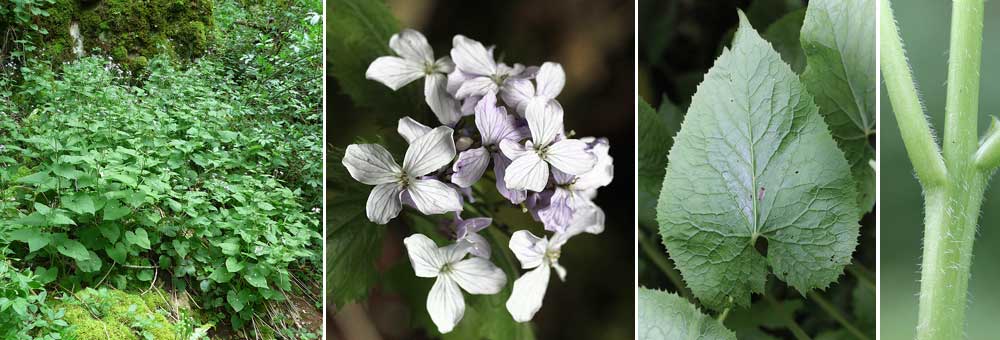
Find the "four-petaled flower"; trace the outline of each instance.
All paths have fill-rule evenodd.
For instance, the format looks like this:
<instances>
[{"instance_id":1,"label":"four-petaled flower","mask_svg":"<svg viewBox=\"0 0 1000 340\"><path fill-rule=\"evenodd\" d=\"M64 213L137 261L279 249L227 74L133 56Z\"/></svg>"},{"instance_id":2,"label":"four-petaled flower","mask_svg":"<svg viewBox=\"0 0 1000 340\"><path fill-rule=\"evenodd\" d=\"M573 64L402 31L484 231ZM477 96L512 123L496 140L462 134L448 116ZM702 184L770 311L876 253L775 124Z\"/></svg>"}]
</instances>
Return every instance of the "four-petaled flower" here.
<instances>
[{"instance_id":1,"label":"four-petaled flower","mask_svg":"<svg viewBox=\"0 0 1000 340\"><path fill-rule=\"evenodd\" d=\"M499 145L501 141L519 142L527 136L527 132L519 126L515 116L507 114L506 108L496 106L496 95L491 92L484 95L475 107L475 122L481 137L481 146L461 152L453 166L452 183L464 188L470 187L482 177L492 158L496 177L496 186L500 194L515 204L524 201L526 194L525 190L509 189L504 179L505 170L512 161L500 152Z\"/></svg>"},{"instance_id":2,"label":"four-petaled flower","mask_svg":"<svg viewBox=\"0 0 1000 340\"><path fill-rule=\"evenodd\" d=\"M461 118L458 102L447 91L447 74L452 72L455 66L450 57L443 57L435 61L433 51L425 37L420 32L410 29L406 29L401 32L392 36L389 43L390 48L401 57L389 56L380 57L370 64L366 72L366 77L384 84L394 91L420 78L425 78L424 90L426 102L442 124L452 126Z\"/></svg>"},{"instance_id":3,"label":"four-petaled flower","mask_svg":"<svg viewBox=\"0 0 1000 340\"><path fill-rule=\"evenodd\" d=\"M561 252L561 247L572 237L585 231L587 225L594 224L589 219L596 215L590 213L579 215L569 228L565 232L556 232L550 240L546 237L540 238L525 230L515 231L510 240L509 247L515 255L521 264L522 269L532 269L515 281L511 295L506 303L506 307L515 321L522 322L530 321L541 306L549 281L551 269L555 270L561 281L565 281L566 271L558 262Z\"/></svg>"},{"instance_id":4,"label":"four-petaled flower","mask_svg":"<svg viewBox=\"0 0 1000 340\"><path fill-rule=\"evenodd\" d=\"M486 49L481 42L457 34L453 39L453 47L450 53L456 66L455 71L448 75L448 90L454 94L456 99L472 99L472 101L466 100L473 104L478 101L478 98L492 92L503 95L512 89L507 85L516 79L525 80L532 78L537 71L537 67L526 67L520 64L516 64L512 67L502 63L498 63L494 60L492 49Z\"/></svg>"},{"instance_id":5,"label":"four-petaled flower","mask_svg":"<svg viewBox=\"0 0 1000 340\"><path fill-rule=\"evenodd\" d=\"M439 248L434 241L422 234L414 234L403 240L416 276L428 278L437 278L427 297L426 307L433 321L441 333L449 333L463 317L465 308L464 296L460 288L471 294L497 294L506 284L507 279L505 273L486 259L475 257L464 259L468 251L468 246L462 243L458 243Z\"/></svg>"},{"instance_id":6,"label":"four-petaled flower","mask_svg":"<svg viewBox=\"0 0 1000 340\"><path fill-rule=\"evenodd\" d=\"M565 72L560 64L551 62L545 62L538 70L534 78L537 85L537 89L528 78L514 78L509 80L506 84L506 91L502 92L502 97L507 104L515 108L518 114L524 116L527 108L532 103L547 104L555 99L561 92L565 84ZM544 106L536 106L541 109Z\"/></svg>"},{"instance_id":7,"label":"four-petaled flower","mask_svg":"<svg viewBox=\"0 0 1000 340\"><path fill-rule=\"evenodd\" d=\"M547 189L540 199L542 202L541 206L534 209L536 219L543 222L546 230L555 232L564 231L570 224L575 216L584 212L599 214L602 223L598 225L592 225L587 228L587 232L597 234L603 232L603 210L591 201L597 194L597 188L609 185L613 177L613 160L609 153L609 146L607 140L602 138L586 137L579 139L589 145L589 150L597 159L595 167L591 170L579 176L570 175L556 169L552 171L552 179L555 185L552 189Z\"/></svg>"},{"instance_id":8,"label":"four-petaled flower","mask_svg":"<svg viewBox=\"0 0 1000 340\"><path fill-rule=\"evenodd\" d=\"M556 100L529 105L525 116L532 138L523 145L506 139L500 142L501 151L513 161L507 168L504 179L509 189L519 190L524 189L537 192L544 190L549 178L549 165L571 175L580 175L589 171L594 167L596 160L595 156L589 152L587 144L580 140L563 138L563 109ZM533 109L537 105L539 109Z\"/></svg>"},{"instance_id":9,"label":"four-petaled flower","mask_svg":"<svg viewBox=\"0 0 1000 340\"><path fill-rule=\"evenodd\" d=\"M452 128L443 126L434 129L413 141L407 149L402 168L397 164L390 153L382 146L375 144L355 144L348 146L342 163L347 169L352 177L362 183L375 186L368 198L366 210L368 218L374 223L385 224L400 213L403 199L410 201L421 212L429 215L462 210L462 202L458 192L453 188L439 180L420 177L442 168L453 160L456 154Z\"/></svg>"}]
</instances>

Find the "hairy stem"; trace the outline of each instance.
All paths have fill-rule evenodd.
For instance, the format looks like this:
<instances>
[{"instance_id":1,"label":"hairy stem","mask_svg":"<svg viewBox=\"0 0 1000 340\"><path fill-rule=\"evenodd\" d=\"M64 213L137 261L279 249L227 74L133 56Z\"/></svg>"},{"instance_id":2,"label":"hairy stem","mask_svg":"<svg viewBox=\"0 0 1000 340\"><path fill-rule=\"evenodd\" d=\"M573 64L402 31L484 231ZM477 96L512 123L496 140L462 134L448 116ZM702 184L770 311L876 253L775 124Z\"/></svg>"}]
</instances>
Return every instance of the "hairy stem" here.
<instances>
[{"instance_id":1,"label":"hairy stem","mask_svg":"<svg viewBox=\"0 0 1000 340\"><path fill-rule=\"evenodd\" d=\"M946 168L923 111L898 32L889 0L880 0L879 23L881 35L879 40L881 70L889 98L898 123L903 141L918 178L925 188L937 186L944 182L946 174Z\"/></svg>"}]
</instances>

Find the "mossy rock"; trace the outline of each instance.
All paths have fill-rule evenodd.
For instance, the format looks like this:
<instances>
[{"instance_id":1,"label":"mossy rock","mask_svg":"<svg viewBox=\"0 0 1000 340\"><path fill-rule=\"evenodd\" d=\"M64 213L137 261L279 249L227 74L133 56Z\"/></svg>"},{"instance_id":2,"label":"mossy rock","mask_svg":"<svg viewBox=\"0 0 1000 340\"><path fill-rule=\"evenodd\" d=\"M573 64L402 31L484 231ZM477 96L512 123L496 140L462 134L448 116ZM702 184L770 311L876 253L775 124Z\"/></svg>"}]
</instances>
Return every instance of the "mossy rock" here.
<instances>
[{"instance_id":1,"label":"mossy rock","mask_svg":"<svg viewBox=\"0 0 1000 340\"><path fill-rule=\"evenodd\" d=\"M65 320L71 327L70 331L77 340L118 339L126 340L151 338L169 340L178 339L178 326L165 317L167 304L157 297L157 292L151 291L144 295L111 289L103 288L99 290L87 289L76 292L76 298L66 299L58 302L56 308L65 308Z\"/></svg>"},{"instance_id":2,"label":"mossy rock","mask_svg":"<svg viewBox=\"0 0 1000 340\"><path fill-rule=\"evenodd\" d=\"M55 4L48 7L49 17L40 17L39 24L50 33L42 37L39 52L43 58L49 59L56 65L79 57L73 48L78 44L71 34L71 26L75 24L82 39L82 50L83 54L97 53L110 56L130 70L142 69L148 64L148 60L159 54L168 54L180 60L191 60L204 54L210 41L210 32L213 25L213 0L57 0Z\"/></svg>"}]
</instances>

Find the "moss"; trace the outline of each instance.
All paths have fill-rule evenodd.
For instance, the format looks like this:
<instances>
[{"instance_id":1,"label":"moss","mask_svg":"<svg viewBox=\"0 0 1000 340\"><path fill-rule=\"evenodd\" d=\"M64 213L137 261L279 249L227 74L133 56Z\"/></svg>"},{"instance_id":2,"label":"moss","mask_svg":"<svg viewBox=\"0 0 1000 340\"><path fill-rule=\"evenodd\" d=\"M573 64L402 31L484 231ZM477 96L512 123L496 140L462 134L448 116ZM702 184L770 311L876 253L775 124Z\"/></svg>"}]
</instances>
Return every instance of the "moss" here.
<instances>
[{"instance_id":1,"label":"moss","mask_svg":"<svg viewBox=\"0 0 1000 340\"><path fill-rule=\"evenodd\" d=\"M76 293L76 299L62 300L57 308L66 308L65 320L73 327L72 331L78 340L105 339L121 339L125 340L140 339L147 335L155 339L177 339L177 327L168 320L165 315L168 304L159 297L155 290L143 295L110 289L86 289Z\"/></svg>"},{"instance_id":2,"label":"moss","mask_svg":"<svg viewBox=\"0 0 1000 340\"><path fill-rule=\"evenodd\" d=\"M69 32L70 22L78 23L85 53L97 52L114 58L126 68L134 70L145 68L149 59L158 54L165 53L179 59L193 59L203 55L208 46L213 20L212 0L58 0L47 9L49 16L41 19L40 25L48 30L49 34L41 38L43 49L39 51L41 55L57 64L76 58L71 47L76 44Z\"/></svg>"}]
</instances>

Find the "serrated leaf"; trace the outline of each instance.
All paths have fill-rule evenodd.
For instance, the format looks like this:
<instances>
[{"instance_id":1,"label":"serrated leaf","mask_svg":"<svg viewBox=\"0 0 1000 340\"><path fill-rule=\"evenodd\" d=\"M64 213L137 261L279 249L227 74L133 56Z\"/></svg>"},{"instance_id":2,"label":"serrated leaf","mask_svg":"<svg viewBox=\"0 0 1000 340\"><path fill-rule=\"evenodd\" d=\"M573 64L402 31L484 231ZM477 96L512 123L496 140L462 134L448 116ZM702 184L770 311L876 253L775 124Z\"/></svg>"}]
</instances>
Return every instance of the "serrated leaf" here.
<instances>
[{"instance_id":1,"label":"serrated leaf","mask_svg":"<svg viewBox=\"0 0 1000 340\"><path fill-rule=\"evenodd\" d=\"M788 13L770 25L762 36L769 41L785 62L788 63L794 72L798 73L803 71L806 65L806 57L801 47L800 38L800 32L806 13L806 9L802 8Z\"/></svg>"},{"instance_id":2,"label":"serrated leaf","mask_svg":"<svg viewBox=\"0 0 1000 340\"><path fill-rule=\"evenodd\" d=\"M637 98L639 102L638 122L639 130L638 147L639 167L638 171L639 205L639 223L650 226L655 228L655 213L656 199L658 195L667 163L667 155L672 144L672 138L675 132L669 127L665 118L641 98ZM665 101L664 106L673 105Z\"/></svg>"},{"instance_id":3,"label":"serrated leaf","mask_svg":"<svg viewBox=\"0 0 1000 340\"><path fill-rule=\"evenodd\" d=\"M50 243L51 238L50 234L42 232L34 228L23 228L10 233L9 236L10 240L23 242L28 244L29 248L29 252L34 252L44 247Z\"/></svg>"},{"instance_id":4,"label":"serrated leaf","mask_svg":"<svg viewBox=\"0 0 1000 340\"><path fill-rule=\"evenodd\" d=\"M688 301L677 295L669 292L653 290L639 287L637 297L637 339L697 339L702 340L727 339L736 340L736 335L717 321L704 314Z\"/></svg>"},{"instance_id":5,"label":"serrated leaf","mask_svg":"<svg viewBox=\"0 0 1000 340\"><path fill-rule=\"evenodd\" d=\"M90 253L84 245L77 241L69 239L62 239L56 246L59 253L66 256L74 259L78 261L85 261L90 259Z\"/></svg>"},{"instance_id":6,"label":"serrated leaf","mask_svg":"<svg viewBox=\"0 0 1000 340\"><path fill-rule=\"evenodd\" d=\"M28 184L39 185L37 186L43 185L55 179L49 175L50 171L48 170L44 170L19 178L15 182Z\"/></svg>"},{"instance_id":7,"label":"serrated leaf","mask_svg":"<svg viewBox=\"0 0 1000 340\"><path fill-rule=\"evenodd\" d=\"M867 165L868 161L874 158L874 152L868 140L870 135L875 134L875 100L876 92L875 27L875 8L873 0L820 0L810 2L802 28L800 39L808 64L801 78L815 100L833 135L851 163L854 178L858 186L858 204L862 212L870 211L874 204L874 173Z\"/></svg>"},{"instance_id":8,"label":"serrated leaf","mask_svg":"<svg viewBox=\"0 0 1000 340\"><path fill-rule=\"evenodd\" d=\"M234 272L232 273L238 272L244 268L245 264L234 257L229 257L226 261L226 267L229 272Z\"/></svg>"},{"instance_id":9,"label":"serrated leaf","mask_svg":"<svg viewBox=\"0 0 1000 340\"><path fill-rule=\"evenodd\" d=\"M235 238L230 238L225 241L217 244L223 254L231 256L239 254L239 239Z\"/></svg>"},{"instance_id":10,"label":"serrated leaf","mask_svg":"<svg viewBox=\"0 0 1000 340\"><path fill-rule=\"evenodd\" d=\"M76 259L77 268L86 273L90 273L99 271L102 268L103 262L100 258L99 255L92 251L88 251L89 256L85 259Z\"/></svg>"},{"instance_id":11,"label":"serrated leaf","mask_svg":"<svg viewBox=\"0 0 1000 340\"><path fill-rule=\"evenodd\" d=\"M740 12L740 25L732 46L719 57L694 96L683 126L674 141L657 208L657 218L666 248L692 291L705 306L718 310L735 305L748 306L752 292L763 293L769 266L777 277L803 293L811 289L825 287L839 276L850 261L859 233L855 189L848 165L807 92L786 63L753 29ZM754 246L758 240L767 241L767 254L760 254Z\"/></svg>"},{"instance_id":12,"label":"serrated leaf","mask_svg":"<svg viewBox=\"0 0 1000 340\"><path fill-rule=\"evenodd\" d=\"M232 308L236 312L240 312L246 305L249 299L249 294L244 291L237 292L233 290L227 291L227 301Z\"/></svg>"}]
</instances>

